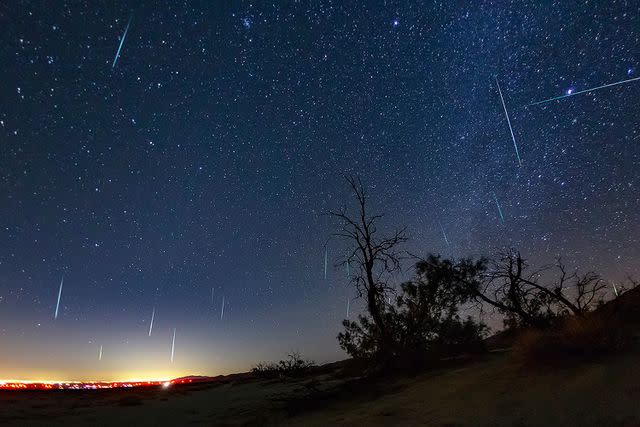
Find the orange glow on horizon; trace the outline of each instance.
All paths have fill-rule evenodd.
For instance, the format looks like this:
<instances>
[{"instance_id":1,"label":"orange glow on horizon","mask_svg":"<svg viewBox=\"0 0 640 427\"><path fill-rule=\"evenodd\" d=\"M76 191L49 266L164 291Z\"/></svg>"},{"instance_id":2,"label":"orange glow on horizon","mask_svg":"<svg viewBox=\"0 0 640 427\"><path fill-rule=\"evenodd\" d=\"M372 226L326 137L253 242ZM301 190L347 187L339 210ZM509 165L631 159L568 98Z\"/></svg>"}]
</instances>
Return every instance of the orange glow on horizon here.
<instances>
[{"instance_id":1,"label":"orange glow on horizon","mask_svg":"<svg viewBox=\"0 0 640 427\"><path fill-rule=\"evenodd\" d=\"M193 371L172 370L168 371L152 370L141 370L136 372L115 370L108 373L96 373L85 376L81 375L67 375L63 372L55 372L39 371L32 374L10 376L8 375L4 378L0 378L0 384L12 382L17 382L27 384L37 383L42 384L53 384L94 383L113 383L144 382L149 381L160 382L169 381L173 379L193 375L199 375L193 373Z\"/></svg>"},{"instance_id":2,"label":"orange glow on horizon","mask_svg":"<svg viewBox=\"0 0 640 427\"><path fill-rule=\"evenodd\" d=\"M38 384L81 384L92 383L96 384L103 383L126 383L149 382L163 382L170 381L174 379L191 375L190 373L178 372L170 373L151 373L138 375L132 374L115 374L113 377L109 376L100 379L94 378L68 379L42 376L33 378L25 379L8 378L0 379L0 386L7 383Z\"/></svg>"}]
</instances>

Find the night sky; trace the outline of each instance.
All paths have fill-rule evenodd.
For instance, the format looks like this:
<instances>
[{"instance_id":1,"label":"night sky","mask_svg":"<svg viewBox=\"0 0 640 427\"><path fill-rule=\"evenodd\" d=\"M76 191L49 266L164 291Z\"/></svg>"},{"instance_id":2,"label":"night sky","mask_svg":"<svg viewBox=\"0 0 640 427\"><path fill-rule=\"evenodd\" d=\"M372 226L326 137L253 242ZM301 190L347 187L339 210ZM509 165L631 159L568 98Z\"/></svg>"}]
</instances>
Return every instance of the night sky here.
<instances>
[{"instance_id":1,"label":"night sky","mask_svg":"<svg viewBox=\"0 0 640 427\"><path fill-rule=\"evenodd\" d=\"M535 263L551 262L559 254L571 265L596 270L614 281L640 272L640 80L528 107L534 102L640 76L640 5L634 1L396 1L319 1L241 2L220 0L193 2L94 2L14 1L0 5L0 378L88 379L163 378L187 374L216 374L248 369L254 361L279 359L292 349L320 362L344 358L335 339L349 299L357 295L347 285L345 269L332 267L346 248L332 239L328 242L329 272L324 278L324 244L338 225L322 214L352 201L341 174L357 174L370 189L374 210L386 213L383 226L407 225L411 239L405 248L422 255L433 251L448 256L481 255L512 245ZM521 159L520 167L495 78L500 85ZM61 278L65 277L57 320L54 315ZM174 362L170 362L173 329L176 333ZM351 316L362 310L362 303L353 301ZM153 331L147 334L155 308Z\"/></svg>"}]
</instances>

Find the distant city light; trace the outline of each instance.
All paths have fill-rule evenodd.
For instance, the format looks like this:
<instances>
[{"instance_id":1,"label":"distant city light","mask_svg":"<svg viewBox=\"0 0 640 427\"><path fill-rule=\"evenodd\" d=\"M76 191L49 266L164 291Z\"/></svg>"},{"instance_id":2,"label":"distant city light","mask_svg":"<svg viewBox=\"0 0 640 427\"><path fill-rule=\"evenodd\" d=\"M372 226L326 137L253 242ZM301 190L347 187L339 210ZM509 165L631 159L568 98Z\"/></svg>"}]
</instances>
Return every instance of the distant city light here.
<instances>
[{"instance_id":1,"label":"distant city light","mask_svg":"<svg viewBox=\"0 0 640 427\"><path fill-rule=\"evenodd\" d=\"M126 388L134 388L160 386L165 390L174 384L189 384L195 381L190 378L182 378L168 381L164 380L132 381L104 382L98 381L76 382L69 382L63 381L59 382L45 381L0 380L0 390L52 390L56 389L79 390L111 389ZM200 382L203 380L196 380L195 382Z\"/></svg>"}]
</instances>

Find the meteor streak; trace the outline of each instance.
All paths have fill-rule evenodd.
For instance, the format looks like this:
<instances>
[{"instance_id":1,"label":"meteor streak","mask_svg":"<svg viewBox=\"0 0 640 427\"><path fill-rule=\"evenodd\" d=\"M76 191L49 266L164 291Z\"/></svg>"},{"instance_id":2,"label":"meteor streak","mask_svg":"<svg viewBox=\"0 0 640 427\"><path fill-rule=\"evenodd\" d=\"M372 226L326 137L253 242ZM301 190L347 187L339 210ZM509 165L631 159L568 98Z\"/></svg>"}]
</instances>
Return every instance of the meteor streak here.
<instances>
[{"instance_id":1,"label":"meteor streak","mask_svg":"<svg viewBox=\"0 0 640 427\"><path fill-rule=\"evenodd\" d=\"M328 259L328 248L329 247L325 246L324 266L324 278L326 281L327 277L327 273Z\"/></svg>"},{"instance_id":2,"label":"meteor streak","mask_svg":"<svg viewBox=\"0 0 640 427\"><path fill-rule=\"evenodd\" d=\"M174 328L173 335L172 343L171 354L171 363L173 363L174 359L175 341L176 332L176 328Z\"/></svg>"},{"instance_id":3,"label":"meteor streak","mask_svg":"<svg viewBox=\"0 0 640 427\"><path fill-rule=\"evenodd\" d=\"M350 312L350 301L348 298L347 300L346 317L349 318Z\"/></svg>"},{"instance_id":4,"label":"meteor streak","mask_svg":"<svg viewBox=\"0 0 640 427\"><path fill-rule=\"evenodd\" d=\"M60 283L59 292L57 300L56 308L54 316L54 319L57 319L58 316L59 306L61 298L62 291L63 285L64 276L63 275Z\"/></svg>"},{"instance_id":5,"label":"meteor streak","mask_svg":"<svg viewBox=\"0 0 640 427\"><path fill-rule=\"evenodd\" d=\"M151 319L150 324L148 335L150 338L152 331L153 325L155 313L155 306L152 311L152 315Z\"/></svg>"},{"instance_id":6,"label":"meteor streak","mask_svg":"<svg viewBox=\"0 0 640 427\"><path fill-rule=\"evenodd\" d=\"M493 192L493 197L497 207L498 212L502 222L504 223L504 218L501 207L496 196L495 192Z\"/></svg>"},{"instance_id":7,"label":"meteor streak","mask_svg":"<svg viewBox=\"0 0 640 427\"><path fill-rule=\"evenodd\" d=\"M438 223L440 227L446 244L449 245L450 243L448 239L444 229L441 223L440 222Z\"/></svg>"},{"instance_id":8,"label":"meteor streak","mask_svg":"<svg viewBox=\"0 0 640 427\"><path fill-rule=\"evenodd\" d=\"M615 292L616 297L620 296L619 295L618 289L617 288L615 284L616 283L612 283L614 294Z\"/></svg>"},{"instance_id":9,"label":"meteor streak","mask_svg":"<svg viewBox=\"0 0 640 427\"><path fill-rule=\"evenodd\" d=\"M504 110L505 114L507 120L511 135L515 151L518 161L520 167L522 164L521 159L519 153L519 151L514 134L510 120L506 106L498 81L497 76L496 78L496 82L499 93Z\"/></svg>"},{"instance_id":10,"label":"meteor streak","mask_svg":"<svg viewBox=\"0 0 640 427\"><path fill-rule=\"evenodd\" d=\"M223 320L224 312L225 302L225 298L223 295L222 299L221 312L220 319Z\"/></svg>"},{"instance_id":11,"label":"meteor streak","mask_svg":"<svg viewBox=\"0 0 640 427\"><path fill-rule=\"evenodd\" d=\"M131 15L127 24L124 32L121 38L120 43L113 61L112 66L112 70L114 69L118 59L120 55L120 52L126 37L132 18L132 15Z\"/></svg>"},{"instance_id":12,"label":"meteor streak","mask_svg":"<svg viewBox=\"0 0 640 427\"><path fill-rule=\"evenodd\" d=\"M99 352L99 361L101 361L102 357L102 351L103 347L104 346L100 345Z\"/></svg>"},{"instance_id":13,"label":"meteor streak","mask_svg":"<svg viewBox=\"0 0 640 427\"><path fill-rule=\"evenodd\" d=\"M528 106L532 106L541 104L573 96L606 88L631 82L640 80L640 77L636 77L634 78L628 79L612 83L607 84L600 86L579 91L575 92L567 93L567 94L539 101L526 105Z\"/></svg>"}]
</instances>

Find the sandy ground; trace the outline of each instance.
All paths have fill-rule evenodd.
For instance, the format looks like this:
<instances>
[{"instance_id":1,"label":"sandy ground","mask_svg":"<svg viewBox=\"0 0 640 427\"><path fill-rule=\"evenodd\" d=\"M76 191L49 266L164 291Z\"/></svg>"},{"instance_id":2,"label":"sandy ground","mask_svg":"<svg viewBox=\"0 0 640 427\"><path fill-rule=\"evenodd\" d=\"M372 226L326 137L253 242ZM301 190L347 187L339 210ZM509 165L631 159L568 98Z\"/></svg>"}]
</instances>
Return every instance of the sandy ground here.
<instances>
[{"instance_id":1,"label":"sandy ground","mask_svg":"<svg viewBox=\"0 0 640 427\"><path fill-rule=\"evenodd\" d=\"M493 354L481 360L423 373L414 378L399 378L346 384L344 379L335 379L327 375L284 382L277 380L247 380L212 386L194 386L170 389L105 391L0 392L0 426L111 425L125 426L198 425L401 426L640 426L640 353L634 352L609 360L561 370L538 372L523 369L512 363L508 354Z\"/></svg>"},{"instance_id":2,"label":"sandy ground","mask_svg":"<svg viewBox=\"0 0 640 427\"><path fill-rule=\"evenodd\" d=\"M393 385L397 390L368 401L357 399L331 404L325 409L288 420L290 425L305 426L335 425L404 426L640 426L640 366L637 352L614 360L586 365L576 368L533 373L516 366L504 355L485 362L475 363L456 369L425 374L413 379L398 380Z\"/></svg>"}]
</instances>

